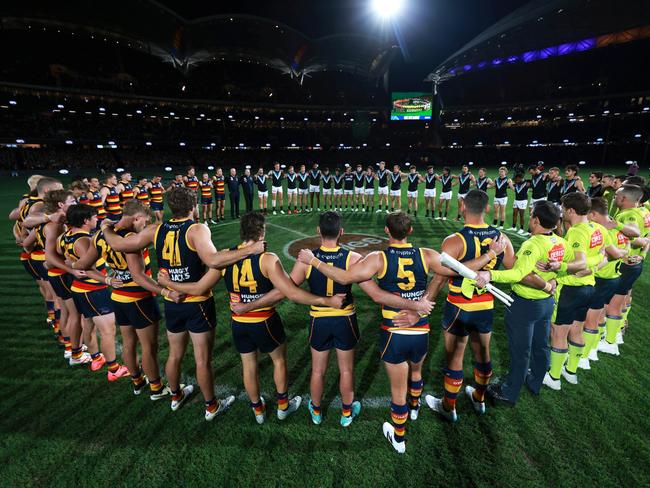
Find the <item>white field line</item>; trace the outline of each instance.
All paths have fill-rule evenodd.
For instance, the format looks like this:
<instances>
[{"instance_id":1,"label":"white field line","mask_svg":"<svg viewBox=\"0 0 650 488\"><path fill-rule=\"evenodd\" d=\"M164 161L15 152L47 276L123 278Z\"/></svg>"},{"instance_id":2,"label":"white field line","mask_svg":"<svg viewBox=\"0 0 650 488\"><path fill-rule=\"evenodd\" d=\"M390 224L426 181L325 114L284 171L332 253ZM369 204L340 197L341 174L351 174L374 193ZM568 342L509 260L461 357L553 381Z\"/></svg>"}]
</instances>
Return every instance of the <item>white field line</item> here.
<instances>
[{"instance_id":1,"label":"white field line","mask_svg":"<svg viewBox=\"0 0 650 488\"><path fill-rule=\"evenodd\" d=\"M242 401L248 403L249 399L247 393L240 387L229 385L215 384L215 395L219 398L223 398L230 395L234 395L238 401ZM359 399L363 407L374 409L381 408L387 408L390 406L391 396L372 396ZM342 403L340 396L335 396L329 403L328 409L341 409ZM191 375L182 374L181 381L184 384L198 385L196 378ZM275 392L261 392L262 396L272 403L275 398ZM309 398L309 393L304 393L300 395L302 398L302 405L306 406ZM290 398L296 395L290 392Z\"/></svg>"}]
</instances>

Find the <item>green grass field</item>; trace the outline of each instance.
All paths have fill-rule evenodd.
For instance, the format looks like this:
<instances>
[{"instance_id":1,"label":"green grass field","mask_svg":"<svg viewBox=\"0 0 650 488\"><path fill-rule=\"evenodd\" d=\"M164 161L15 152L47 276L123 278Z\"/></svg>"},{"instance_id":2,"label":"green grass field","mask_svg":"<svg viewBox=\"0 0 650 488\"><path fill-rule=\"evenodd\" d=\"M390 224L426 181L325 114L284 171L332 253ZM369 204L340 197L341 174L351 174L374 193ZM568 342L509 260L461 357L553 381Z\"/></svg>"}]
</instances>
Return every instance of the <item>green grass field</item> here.
<instances>
[{"instance_id":1,"label":"green grass field","mask_svg":"<svg viewBox=\"0 0 650 488\"><path fill-rule=\"evenodd\" d=\"M209 424L203 420L203 404L200 395L173 414L167 401L152 403L146 395L134 397L129 380L108 384L105 374L69 368L45 323L45 313L36 286L21 267L6 217L1 226L0 253L0 337L2 348L0 359L0 478L4 486L164 486L176 482L184 485L343 486L449 485L456 486L649 486L650 454L648 404L650 397L643 386L650 382L644 346L650 342L650 333L646 327L650 316L644 302L650 288L649 273L643 274L635 289L636 303L630 315L631 325L620 358L603 355L592 371L580 372L580 386L565 385L561 392L546 390L537 399L524 390L516 408L490 408L483 418L475 415L463 394L459 401L460 422L451 426L425 407L416 422L407 422L407 453L399 457L381 435L381 423L389 418L387 378L376 349L381 312L357 287L354 291L362 334L356 361L356 391L365 408L349 429L339 427L338 372L332 359L326 389L324 424L312 426L305 406L282 424L272 415L263 426L257 426L242 393L241 367L230 337L226 291L221 282L214 291L219 316L213 362L218 394L233 393L240 397L229 413ZM288 336L290 394L308 394L310 362L307 307L284 302L279 308ZM269 216L267 238L270 249L278 254L289 271L293 262L282 252L288 242L315 234L317 215ZM430 351L425 366L425 393L442 393L443 342L439 326L441 305L431 315ZM442 239L461 226L454 221L430 221L420 212L415 222L412 243L438 249ZM343 218L346 232L383 236L384 215L348 212ZM497 306L492 347L495 378L503 374L509 363L502 308ZM22 181L4 179L0 184L0 207L6 216L23 190ZM213 228L213 237L218 249L238 243L238 223L229 221ZM274 398L271 362L265 357L261 362L263 391L267 399ZM195 375L192 353L187 354L183 369L188 381ZM161 329L161 361L168 357L163 325ZM473 380L470 353L466 356L465 379ZM516 248L523 238L512 236Z\"/></svg>"}]
</instances>

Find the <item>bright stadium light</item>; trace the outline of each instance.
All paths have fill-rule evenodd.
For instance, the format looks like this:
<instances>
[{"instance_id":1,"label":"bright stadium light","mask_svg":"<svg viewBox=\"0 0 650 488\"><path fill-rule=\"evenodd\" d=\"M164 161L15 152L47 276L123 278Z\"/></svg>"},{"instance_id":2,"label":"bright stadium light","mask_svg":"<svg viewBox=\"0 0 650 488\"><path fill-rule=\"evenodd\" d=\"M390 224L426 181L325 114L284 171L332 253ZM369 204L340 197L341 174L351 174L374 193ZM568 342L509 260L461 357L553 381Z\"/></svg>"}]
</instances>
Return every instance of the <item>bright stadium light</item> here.
<instances>
[{"instance_id":1,"label":"bright stadium light","mask_svg":"<svg viewBox=\"0 0 650 488\"><path fill-rule=\"evenodd\" d=\"M63 175L66 175L70 172L66 169L61 169L60 168L59 173Z\"/></svg>"},{"instance_id":2,"label":"bright stadium light","mask_svg":"<svg viewBox=\"0 0 650 488\"><path fill-rule=\"evenodd\" d=\"M376 14L380 17L384 19L388 19L397 15L401 10L403 6L404 2L403 0L372 0L372 7Z\"/></svg>"},{"instance_id":3,"label":"bright stadium light","mask_svg":"<svg viewBox=\"0 0 650 488\"><path fill-rule=\"evenodd\" d=\"M120 173L124 172L124 168L118 168L117 167L116 172Z\"/></svg>"},{"instance_id":4,"label":"bright stadium light","mask_svg":"<svg viewBox=\"0 0 650 488\"><path fill-rule=\"evenodd\" d=\"M214 166L213 165L209 165L207 169L211 171L214 170Z\"/></svg>"},{"instance_id":5,"label":"bright stadium light","mask_svg":"<svg viewBox=\"0 0 650 488\"><path fill-rule=\"evenodd\" d=\"M246 164L245 169L251 169L251 165L247 165Z\"/></svg>"},{"instance_id":6,"label":"bright stadium light","mask_svg":"<svg viewBox=\"0 0 650 488\"><path fill-rule=\"evenodd\" d=\"M586 163L586 161L582 160L577 164L581 165L585 165Z\"/></svg>"},{"instance_id":7,"label":"bright stadium light","mask_svg":"<svg viewBox=\"0 0 650 488\"><path fill-rule=\"evenodd\" d=\"M146 144L144 145L148 146L152 146L152 142L148 141L144 143Z\"/></svg>"},{"instance_id":8,"label":"bright stadium light","mask_svg":"<svg viewBox=\"0 0 650 488\"><path fill-rule=\"evenodd\" d=\"M66 140L65 143L67 145L72 145L73 143L73 141L71 140Z\"/></svg>"},{"instance_id":9,"label":"bright stadium light","mask_svg":"<svg viewBox=\"0 0 650 488\"><path fill-rule=\"evenodd\" d=\"M285 169L286 167L286 165L285 164L281 164L281 169Z\"/></svg>"},{"instance_id":10,"label":"bright stadium light","mask_svg":"<svg viewBox=\"0 0 650 488\"><path fill-rule=\"evenodd\" d=\"M23 144L25 141L22 139L16 139L16 143L19 144Z\"/></svg>"},{"instance_id":11,"label":"bright stadium light","mask_svg":"<svg viewBox=\"0 0 650 488\"><path fill-rule=\"evenodd\" d=\"M172 171L172 167L166 166L164 169L165 171L170 172Z\"/></svg>"},{"instance_id":12,"label":"bright stadium light","mask_svg":"<svg viewBox=\"0 0 650 488\"><path fill-rule=\"evenodd\" d=\"M185 142L181 142L178 144L182 147L183 147L187 144Z\"/></svg>"},{"instance_id":13,"label":"bright stadium light","mask_svg":"<svg viewBox=\"0 0 650 488\"><path fill-rule=\"evenodd\" d=\"M633 136L636 138L641 138L642 135L638 133Z\"/></svg>"}]
</instances>

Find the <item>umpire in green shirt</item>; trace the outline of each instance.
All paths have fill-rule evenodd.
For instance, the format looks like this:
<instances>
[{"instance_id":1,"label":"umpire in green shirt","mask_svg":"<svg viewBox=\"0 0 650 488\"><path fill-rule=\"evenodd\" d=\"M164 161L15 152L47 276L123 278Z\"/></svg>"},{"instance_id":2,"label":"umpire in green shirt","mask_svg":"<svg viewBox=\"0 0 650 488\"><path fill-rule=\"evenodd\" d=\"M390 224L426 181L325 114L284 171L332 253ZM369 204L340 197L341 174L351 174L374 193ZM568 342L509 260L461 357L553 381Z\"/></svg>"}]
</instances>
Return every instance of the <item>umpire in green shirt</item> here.
<instances>
[{"instance_id":1,"label":"umpire in green shirt","mask_svg":"<svg viewBox=\"0 0 650 488\"><path fill-rule=\"evenodd\" d=\"M538 201L533 206L530 217L530 228L532 236L523 243L517 254L517 259L513 268L509 270L480 271L477 281L477 286L481 286L490 281L497 283L513 283L511 295L515 300L505 313L505 322L509 344L510 360L510 368L505 378L501 383L488 386L487 396L496 402L503 402L512 406L516 403L522 386L526 385L533 394L539 394L544 377L549 367L550 359L549 339L551 319L554 309L555 271L541 271L535 267L538 262L563 261L566 248L565 240L553 233L560 216L560 211L555 205L547 201Z\"/></svg>"}]
</instances>

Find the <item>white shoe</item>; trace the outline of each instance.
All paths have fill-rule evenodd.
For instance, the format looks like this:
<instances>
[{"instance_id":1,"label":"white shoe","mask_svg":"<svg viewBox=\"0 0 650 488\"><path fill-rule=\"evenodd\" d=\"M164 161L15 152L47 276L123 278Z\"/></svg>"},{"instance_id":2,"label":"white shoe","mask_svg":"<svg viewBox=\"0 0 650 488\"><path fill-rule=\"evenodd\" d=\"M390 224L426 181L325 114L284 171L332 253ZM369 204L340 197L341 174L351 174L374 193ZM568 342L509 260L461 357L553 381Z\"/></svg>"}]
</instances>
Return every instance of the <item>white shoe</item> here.
<instances>
[{"instance_id":1,"label":"white shoe","mask_svg":"<svg viewBox=\"0 0 650 488\"><path fill-rule=\"evenodd\" d=\"M88 351L88 347L84 344L82 344L81 350L83 351L81 352L86 352Z\"/></svg>"},{"instance_id":2,"label":"white shoe","mask_svg":"<svg viewBox=\"0 0 650 488\"><path fill-rule=\"evenodd\" d=\"M616 343L617 345L621 345L624 344L624 341L622 332L619 331L616 336Z\"/></svg>"},{"instance_id":3,"label":"white shoe","mask_svg":"<svg viewBox=\"0 0 650 488\"><path fill-rule=\"evenodd\" d=\"M499 225L501 226L498 226L499 231L500 230L504 230L504 226L503 225Z\"/></svg>"},{"instance_id":4,"label":"white shoe","mask_svg":"<svg viewBox=\"0 0 650 488\"><path fill-rule=\"evenodd\" d=\"M426 395L425 400L428 406L434 411L440 414L448 420L454 423L458 421L458 416L455 409L450 411L445 410L443 405L443 401L441 398L437 398L432 395Z\"/></svg>"},{"instance_id":5,"label":"white shoe","mask_svg":"<svg viewBox=\"0 0 650 488\"><path fill-rule=\"evenodd\" d=\"M188 385L186 386L181 384L180 387L183 394L180 400L174 400L172 397L171 406L171 411L177 411L181 407L190 396L194 390L193 385Z\"/></svg>"},{"instance_id":6,"label":"white shoe","mask_svg":"<svg viewBox=\"0 0 650 488\"><path fill-rule=\"evenodd\" d=\"M389 214L390 212L387 208L385 211L386 214Z\"/></svg>"},{"instance_id":7,"label":"white shoe","mask_svg":"<svg viewBox=\"0 0 650 488\"><path fill-rule=\"evenodd\" d=\"M400 442L396 442L394 438L394 427L388 422L384 422L382 428L383 434L397 452L401 454L405 453L405 448L406 446L404 441Z\"/></svg>"},{"instance_id":8,"label":"white shoe","mask_svg":"<svg viewBox=\"0 0 650 488\"><path fill-rule=\"evenodd\" d=\"M376 213L381 213L382 211L383 210L380 209L376 210L375 214Z\"/></svg>"},{"instance_id":9,"label":"white shoe","mask_svg":"<svg viewBox=\"0 0 650 488\"><path fill-rule=\"evenodd\" d=\"M521 235L525 234L525 232L521 227L517 232L517 234Z\"/></svg>"},{"instance_id":10,"label":"white shoe","mask_svg":"<svg viewBox=\"0 0 650 488\"><path fill-rule=\"evenodd\" d=\"M282 210L281 209L280 214L284 215L286 213Z\"/></svg>"},{"instance_id":11,"label":"white shoe","mask_svg":"<svg viewBox=\"0 0 650 488\"><path fill-rule=\"evenodd\" d=\"M72 354L71 350L69 351L64 351L64 359L69 359L67 360L71 359Z\"/></svg>"},{"instance_id":12,"label":"white shoe","mask_svg":"<svg viewBox=\"0 0 650 488\"><path fill-rule=\"evenodd\" d=\"M85 352L83 353L82 353L81 357L77 359L70 357L69 362L69 366L74 366L86 364L91 362L92 360L91 355Z\"/></svg>"},{"instance_id":13,"label":"white shoe","mask_svg":"<svg viewBox=\"0 0 650 488\"><path fill-rule=\"evenodd\" d=\"M571 384L576 385L578 384L578 379L577 374L573 374L567 371L565 366L564 368L563 366L561 373L562 377L567 380L567 382Z\"/></svg>"},{"instance_id":14,"label":"white shoe","mask_svg":"<svg viewBox=\"0 0 650 488\"><path fill-rule=\"evenodd\" d=\"M319 208L317 208L317 211L319 212L322 210Z\"/></svg>"},{"instance_id":15,"label":"white shoe","mask_svg":"<svg viewBox=\"0 0 650 488\"><path fill-rule=\"evenodd\" d=\"M473 394L476 389L468 384L465 388L465 392L471 402L475 412L481 415L485 414L486 408L485 402L479 402L474 399Z\"/></svg>"},{"instance_id":16,"label":"white shoe","mask_svg":"<svg viewBox=\"0 0 650 488\"><path fill-rule=\"evenodd\" d=\"M277 416L279 420L284 420L291 414L297 410L301 404L302 398L301 396L295 396L289 400L288 408L286 410L282 410L278 409L277 412Z\"/></svg>"},{"instance_id":17,"label":"white shoe","mask_svg":"<svg viewBox=\"0 0 650 488\"><path fill-rule=\"evenodd\" d=\"M150 400L153 401L157 401L162 399L169 395L171 395L171 390L168 385L162 388L158 393L151 393L150 396Z\"/></svg>"},{"instance_id":18,"label":"white shoe","mask_svg":"<svg viewBox=\"0 0 650 488\"><path fill-rule=\"evenodd\" d=\"M209 227L209 224L206 222L201 223L206 227Z\"/></svg>"},{"instance_id":19,"label":"white shoe","mask_svg":"<svg viewBox=\"0 0 650 488\"><path fill-rule=\"evenodd\" d=\"M561 389L561 380L559 379L556 380L551 377L549 372L547 372L543 380L543 384L551 389L556 391L560 391Z\"/></svg>"},{"instance_id":20,"label":"white shoe","mask_svg":"<svg viewBox=\"0 0 650 488\"><path fill-rule=\"evenodd\" d=\"M443 219L442 220L446 221L447 219L447 217L445 216L441 218Z\"/></svg>"},{"instance_id":21,"label":"white shoe","mask_svg":"<svg viewBox=\"0 0 650 488\"><path fill-rule=\"evenodd\" d=\"M587 370L591 370L590 363L589 359L584 357L579 360L578 367L580 369Z\"/></svg>"},{"instance_id":22,"label":"white shoe","mask_svg":"<svg viewBox=\"0 0 650 488\"><path fill-rule=\"evenodd\" d=\"M620 355L618 344L614 343L615 344L610 344L605 340L601 340L598 345L597 351L616 356Z\"/></svg>"},{"instance_id":23,"label":"white shoe","mask_svg":"<svg viewBox=\"0 0 650 488\"><path fill-rule=\"evenodd\" d=\"M366 212L365 208L362 208L362 212Z\"/></svg>"},{"instance_id":24,"label":"white shoe","mask_svg":"<svg viewBox=\"0 0 650 488\"><path fill-rule=\"evenodd\" d=\"M441 220L441 217L439 216L434 218L436 219L434 220Z\"/></svg>"},{"instance_id":25,"label":"white shoe","mask_svg":"<svg viewBox=\"0 0 650 488\"><path fill-rule=\"evenodd\" d=\"M517 230L516 227L511 227L506 230L508 231L513 231L513 232Z\"/></svg>"},{"instance_id":26,"label":"white shoe","mask_svg":"<svg viewBox=\"0 0 650 488\"><path fill-rule=\"evenodd\" d=\"M255 412L255 408L251 407L252 412L253 411L255 419L258 424L263 424L266 418L266 406L264 398L260 396L260 400L264 408L262 414L256 414Z\"/></svg>"},{"instance_id":27,"label":"white shoe","mask_svg":"<svg viewBox=\"0 0 650 488\"><path fill-rule=\"evenodd\" d=\"M421 398L418 398L418 403L417 407L414 408L409 405L409 407L410 419L413 421L417 420L418 417L421 404Z\"/></svg>"},{"instance_id":28,"label":"white shoe","mask_svg":"<svg viewBox=\"0 0 650 488\"><path fill-rule=\"evenodd\" d=\"M277 211L273 211L273 215L277 215Z\"/></svg>"},{"instance_id":29,"label":"white shoe","mask_svg":"<svg viewBox=\"0 0 650 488\"><path fill-rule=\"evenodd\" d=\"M214 412L205 411L205 421L211 421L216 417L225 413L232 405L235 401L235 395L231 395L223 399L218 400L219 405L216 411Z\"/></svg>"},{"instance_id":30,"label":"white shoe","mask_svg":"<svg viewBox=\"0 0 650 488\"><path fill-rule=\"evenodd\" d=\"M597 361L599 360L598 355L598 350L597 348L593 348L590 352L588 356L589 361Z\"/></svg>"}]
</instances>

